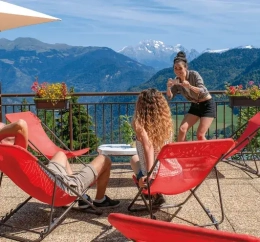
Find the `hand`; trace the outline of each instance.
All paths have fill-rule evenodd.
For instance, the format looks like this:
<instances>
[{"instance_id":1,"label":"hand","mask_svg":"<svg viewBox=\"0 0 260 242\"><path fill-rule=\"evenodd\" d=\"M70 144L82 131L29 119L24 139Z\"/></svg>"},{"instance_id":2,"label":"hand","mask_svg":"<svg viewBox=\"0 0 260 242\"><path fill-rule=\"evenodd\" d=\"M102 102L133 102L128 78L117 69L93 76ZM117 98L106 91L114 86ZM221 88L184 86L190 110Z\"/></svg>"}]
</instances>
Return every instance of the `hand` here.
<instances>
[{"instance_id":1,"label":"hand","mask_svg":"<svg viewBox=\"0 0 260 242\"><path fill-rule=\"evenodd\" d=\"M140 178L139 181L139 187L147 187L147 176L144 176Z\"/></svg>"},{"instance_id":2,"label":"hand","mask_svg":"<svg viewBox=\"0 0 260 242\"><path fill-rule=\"evenodd\" d=\"M167 88L171 88L173 86L177 84L179 84L179 80L177 79L175 79L169 78L167 84Z\"/></svg>"},{"instance_id":3,"label":"hand","mask_svg":"<svg viewBox=\"0 0 260 242\"><path fill-rule=\"evenodd\" d=\"M167 82L167 88L171 88L174 84L173 79L171 78L169 78Z\"/></svg>"},{"instance_id":4,"label":"hand","mask_svg":"<svg viewBox=\"0 0 260 242\"><path fill-rule=\"evenodd\" d=\"M180 84L184 87L190 88L188 87L190 87L190 83L186 80L185 80Z\"/></svg>"}]
</instances>

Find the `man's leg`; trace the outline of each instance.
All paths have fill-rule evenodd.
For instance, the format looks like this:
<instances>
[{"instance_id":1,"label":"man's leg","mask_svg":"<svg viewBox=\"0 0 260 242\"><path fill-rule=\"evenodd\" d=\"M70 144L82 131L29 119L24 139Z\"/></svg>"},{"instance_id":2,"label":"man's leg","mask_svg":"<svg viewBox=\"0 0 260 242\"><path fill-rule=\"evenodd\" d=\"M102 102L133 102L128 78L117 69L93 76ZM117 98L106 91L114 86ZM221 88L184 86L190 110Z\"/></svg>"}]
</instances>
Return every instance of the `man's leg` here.
<instances>
[{"instance_id":1,"label":"man's leg","mask_svg":"<svg viewBox=\"0 0 260 242\"><path fill-rule=\"evenodd\" d=\"M50 162L54 162L59 164L66 169L66 171L68 175L72 175L73 173L73 172L69 163L67 157L64 152L60 151L58 151L52 158L50 161Z\"/></svg>"},{"instance_id":2,"label":"man's leg","mask_svg":"<svg viewBox=\"0 0 260 242\"><path fill-rule=\"evenodd\" d=\"M108 157L103 155L99 155L90 163L92 166L96 171L98 175L97 180L97 186L96 199L99 200L104 198L105 193L107 186L110 174L111 165L111 161ZM64 167L65 167L66 170L68 175L72 175L74 173L73 172L66 156L63 152L60 151L55 154L51 160L51 162L54 162L59 164Z\"/></svg>"},{"instance_id":3,"label":"man's leg","mask_svg":"<svg viewBox=\"0 0 260 242\"><path fill-rule=\"evenodd\" d=\"M109 157L103 155L99 155L90 163L97 172L98 173L97 182L97 187L96 198L94 199L99 200L104 198L104 197L107 186L109 180L111 167L111 161Z\"/></svg>"},{"instance_id":4,"label":"man's leg","mask_svg":"<svg viewBox=\"0 0 260 242\"><path fill-rule=\"evenodd\" d=\"M27 123L23 120L22 119L10 124L8 124L1 129L0 132L0 141L8 137L15 137L14 142L15 145L18 145L26 149L28 145L28 128Z\"/></svg>"}]
</instances>

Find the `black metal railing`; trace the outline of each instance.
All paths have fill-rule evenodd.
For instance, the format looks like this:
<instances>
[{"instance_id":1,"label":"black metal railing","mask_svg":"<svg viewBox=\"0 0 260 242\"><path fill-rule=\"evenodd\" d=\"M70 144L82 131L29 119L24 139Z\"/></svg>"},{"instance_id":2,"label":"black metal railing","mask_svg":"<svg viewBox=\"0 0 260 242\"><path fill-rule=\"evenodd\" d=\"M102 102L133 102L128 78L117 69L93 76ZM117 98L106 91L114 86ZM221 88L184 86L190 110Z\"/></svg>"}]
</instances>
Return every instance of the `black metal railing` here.
<instances>
[{"instance_id":1,"label":"black metal railing","mask_svg":"<svg viewBox=\"0 0 260 242\"><path fill-rule=\"evenodd\" d=\"M100 143L122 143L123 139L120 127L120 115L127 115L132 116L135 104L135 100L139 92L114 92L106 93L73 93L72 96L87 100L74 103L70 103L67 110L37 110L33 102L34 94L12 94L2 93L0 97L0 121L6 122L4 114L29 110L37 114L41 119L45 123L66 142L70 149L84 148L85 146L92 147L93 151ZM210 91L211 95L216 99L217 116L207 133L207 138L215 138L228 137L234 131L237 124L239 109L229 108L227 100L219 98L225 91ZM178 128L185 113L188 111L190 103L185 101L174 101L169 101L173 116L176 135L178 132ZM130 96L134 97L132 101L125 102L121 101L104 101L105 97L123 97ZM196 124L189 132L187 136L188 141L196 139ZM74 119L77 117L78 122L76 126L74 124ZM78 130L75 136L75 129Z\"/></svg>"}]
</instances>

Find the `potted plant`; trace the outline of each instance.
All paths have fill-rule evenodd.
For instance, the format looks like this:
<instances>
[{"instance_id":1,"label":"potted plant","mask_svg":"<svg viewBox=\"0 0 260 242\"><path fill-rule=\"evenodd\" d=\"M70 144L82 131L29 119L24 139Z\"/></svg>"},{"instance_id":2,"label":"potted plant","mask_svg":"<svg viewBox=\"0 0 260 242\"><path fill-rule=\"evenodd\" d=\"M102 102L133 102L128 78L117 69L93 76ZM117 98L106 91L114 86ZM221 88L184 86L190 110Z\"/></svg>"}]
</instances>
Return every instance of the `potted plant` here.
<instances>
[{"instance_id":1,"label":"potted plant","mask_svg":"<svg viewBox=\"0 0 260 242\"><path fill-rule=\"evenodd\" d=\"M254 84L254 81L249 81L245 89L244 90L242 85L232 86L228 84L226 86L226 92L225 92L229 97L230 103L230 107L239 106L247 106L245 107L254 106L260 106L260 90L259 85Z\"/></svg>"},{"instance_id":2,"label":"potted plant","mask_svg":"<svg viewBox=\"0 0 260 242\"><path fill-rule=\"evenodd\" d=\"M71 98L68 92L67 86L64 82L60 83L49 83L45 82L40 84L37 79L36 80L31 87L32 91L36 94L35 95L34 101L37 109L62 109L67 108L67 105L70 98Z\"/></svg>"},{"instance_id":3,"label":"potted plant","mask_svg":"<svg viewBox=\"0 0 260 242\"><path fill-rule=\"evenodd\" d=\"M135 147L135 143L134 139L135 133L132 127L130 120L131 120L131 116L125 115L121 115L119 116L120 120L120 131L122 135L123 140L126 144L130 144L133 147Z\"/></svg>"}]
</instances>

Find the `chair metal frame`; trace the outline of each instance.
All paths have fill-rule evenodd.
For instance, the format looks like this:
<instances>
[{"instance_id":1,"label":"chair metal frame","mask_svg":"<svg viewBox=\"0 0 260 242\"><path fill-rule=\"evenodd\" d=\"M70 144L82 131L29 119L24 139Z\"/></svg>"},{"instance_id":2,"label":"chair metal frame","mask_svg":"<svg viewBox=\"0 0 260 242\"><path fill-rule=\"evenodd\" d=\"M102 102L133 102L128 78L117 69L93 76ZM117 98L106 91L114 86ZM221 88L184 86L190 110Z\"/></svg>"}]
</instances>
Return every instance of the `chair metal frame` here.
<instances>
[{"instance_id":1,"label":"chair metal frame","mask_svg":"<svg viewBox=\"0 0 260 242\"><path fill-rule=\"evenodd\" d=\"M200 225L184 219L182 219L196 226L204 227L211 226L215 226L216 229L219 229L219 225L224 221L224 210L221 192L219 180L218 171L216 166L218 162L222 160L224 153L220 156L216 158L214 167L210 170L214 170L216 178L221 215L220 220L217 220L213 215L208 208L206 208L195 192L200 186L204 180L203 180L193 188L189 189L190 193L183 202L176 204L172 204L157 206L153 206L151 196L151 188L153 184L151 177L154 169L161 158L160 154L164 152L164 149L170 146L172 147L172 153L177 150L179 145L192 144L200 142L200 143L205 142L207 143L212 142L221 141L219 142L225 141L229 142L230 146L226 149L225 153L234 145L234 141L231 139L220 139L216 140L201 141L183 142L179 143L168 144L163 147L161 151L158 155L156 160L152 168L147 174L147 189L138 186L137 178L133 176L134 181L138 188L138 192L128 207L128 211L133 212L141 211L146 210L149 212L151 219L157 219L153 213L153 209L165 209L174 207L178 208L172 217L176 217L180 211L183 205L187 203L189 199L193 196L197 201L200 205L211 221L211 223ZM144 207L138 208L132 208L135 204L139 196L140 196L144 203ZM146 193L148 196L148 203L144 196ZM178 160L178 157L175 158Z\"/></svg>"},{"instance_id":2,"label":"chair metal frame","mask_svg":"<svg viewBox=\"0 0 260 242\"><path fill-rule=\"evenodd\" d=\"M20 150L20 152L26 152L31 159L30 162L36 162L39 167L41 167L43 173L47 176L53 181L52 196L51 203L49 203L50 207L50 211L49 218L47 225L43 227L42 231L38 231L33 229L29 229L8 224L7 223L11 217L12 217L26 204L34 197L29 195L22 203L18 204L16 208L12 209L4 216L0 220L0 227L7 227L20 230L40 235L36 240L26 239L23 237L0 231L0 237L4 237L18 241L40 241L44 239L48 235L64 220L67 214L73 207L78 200L81 199L87 203L91 206L92 210L90 209L86 210L87 212L94 213L98 215L102 214L102 210L98 209L91 203L82 196L88 191L89 187L84 190L82 194L80 194L75 190L66 184L60 177L55 174L44 164L26 150L19 146L13 145L8 145L0 144L0 151L1 153L1 147L5 148L9 146L9 148L16 149ZM62 190L66 195L67 193L60 188L60 184L65 186L76 196L69 195L71 199L70 205L66 207L65 211L57 218L53 217L55 206L56 208L55 201L56 201L57 189ZM4 171L2 168L0 179L1 177L0 184L0 190L1 188L1 183ZM0 156L4 156L5 155L0 153ZM4 162L2 157L1 163ZM48 175L45 173L47 171ZM11 180L11 178L7 175Z\"/></svg>"},{"instance_id":3,"label":"chair metal frame","mask_svg":"<svg viewBox=\"0 0 260 242\"><path fill-rule=\"evenodd\" d=\"M234 147L225 154L222 161L233 166L238 168L244 171L255 175L259 177L260 177L260 170L257 163L260 161L260 151L256 151L251 142L251 141L259 131L260 127L260 123L256 128L254 128L252 132L248 132L250 133L243 139L238 143L236 143ZM250 124L250 119L248 122L243 125L235 131L234 130L233 134L229 137L234 139L235 140L244 134L245 130L243 133L241 131L248 127ZM246 154L250 154L254 167L248 165L248 161L245 157ZM256 115L251 118L259 118L259 122L260 120L260 113L259 111ZM238 156L238 158L232 158L233 155Z\"/></svg>"}]
</instances>

